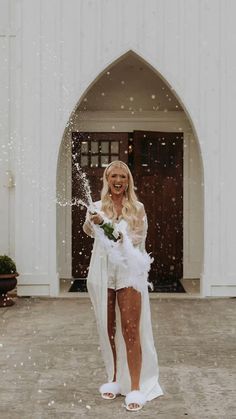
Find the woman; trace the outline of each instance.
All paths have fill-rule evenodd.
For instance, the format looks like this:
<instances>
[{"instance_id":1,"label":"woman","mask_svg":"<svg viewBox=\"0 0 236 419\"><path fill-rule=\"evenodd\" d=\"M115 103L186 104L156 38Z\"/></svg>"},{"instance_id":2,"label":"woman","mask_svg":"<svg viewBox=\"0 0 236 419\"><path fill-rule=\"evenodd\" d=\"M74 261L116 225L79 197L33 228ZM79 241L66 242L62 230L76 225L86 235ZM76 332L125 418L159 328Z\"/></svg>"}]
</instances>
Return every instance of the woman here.
<instances>
[{"instance_id":1,"label":"woman","mask_svg":"<svg viewBox=\"0 0 236 419\"><path fill-rule=\"evenodd\" d=\"M138 411L148 401L163 394L162 390L158 382L158 361L153 339L148 290L147 286L142 293L128 285L124 265L117 266L111 262L96 233L96 225L103 224L102 213L116 225L118 231L121 224L126 225L128 235L135 247L145 253L145 242L147 231L147 221L144 206L138 201L135 193L132 175L127 165L120 161L114 161L106 167L103 177L103 188L101 194L101 200L95 203L98 213L93 215L87 211L86 220L83 226L84 232L95 239L89 270L87 282L88 291L95 311L102 353L108 376L108 383L102 385L99 390L103 398L112 399L119 394L126 395L125 404L127 410ZM122 238L119 243L122 247Z\"/></svg>"}]
</instances>

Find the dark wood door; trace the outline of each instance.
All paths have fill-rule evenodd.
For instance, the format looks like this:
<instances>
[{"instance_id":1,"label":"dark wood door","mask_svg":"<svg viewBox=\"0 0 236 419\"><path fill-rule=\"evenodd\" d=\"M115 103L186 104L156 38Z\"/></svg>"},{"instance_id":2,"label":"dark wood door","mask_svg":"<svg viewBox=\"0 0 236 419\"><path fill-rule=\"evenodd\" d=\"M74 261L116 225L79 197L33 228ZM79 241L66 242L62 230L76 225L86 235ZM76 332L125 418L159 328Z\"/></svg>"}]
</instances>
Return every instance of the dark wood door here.
<instances>
[{"instance_id":1,"label":"dark wood door","mask_svg":"<svg viewBox=\"0 0 236 419\"><path fill-rule=\"evenodd\" d=\"M80 198L83 193L81 186L80 180L77 174L75 163L78 163L89 179L93 201L99 200L102 187L102 178L105 167L112 161L117 160L121 160L128 164L128 133L85 133L73 132L72 135L72 198ZM93 239L89 238L83 231L82 226L84 222L86 211L82 206L72 206L72 278L86 278L92 249Z\"/></svg>"},{"instance_id":2,"label":"dark wood door","mask_svg":"<svg viewBox=\"0 0 236 419\"><path fill-rule=\"evenodd\" d=\"M173 280L182 278L183 274L183 137L182 133L151 132L141 131L135 131L133 135L131 167L139 199L145 204L149 225L146 246L147 251L152 253L154 260L150 274L150 278L153 282L155 291L155 285L162 280L174 278Z\"/></svg>"}]
</instances>

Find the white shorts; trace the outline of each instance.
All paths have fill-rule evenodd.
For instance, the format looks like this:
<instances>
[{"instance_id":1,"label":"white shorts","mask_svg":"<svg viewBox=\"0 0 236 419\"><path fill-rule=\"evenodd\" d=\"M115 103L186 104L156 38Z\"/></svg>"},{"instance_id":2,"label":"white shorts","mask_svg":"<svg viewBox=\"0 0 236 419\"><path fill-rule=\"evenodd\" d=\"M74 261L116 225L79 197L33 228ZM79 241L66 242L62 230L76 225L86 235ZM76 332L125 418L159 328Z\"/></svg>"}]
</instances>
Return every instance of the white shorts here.
<instances>
[{"instance_id":1,"label":"white shorts","mask_svg":"<svg viewBox=\"0 0 236 419\"><path fill-rule=\"evenodd\" d=\"M113 288L111 289L117 290L125 287L129 287L130 285L127 284L126 279L126 272L125 268L120 265L119 266L112 264L109 260L108 262L108 288Z\"/></svg>"}]
</instances>

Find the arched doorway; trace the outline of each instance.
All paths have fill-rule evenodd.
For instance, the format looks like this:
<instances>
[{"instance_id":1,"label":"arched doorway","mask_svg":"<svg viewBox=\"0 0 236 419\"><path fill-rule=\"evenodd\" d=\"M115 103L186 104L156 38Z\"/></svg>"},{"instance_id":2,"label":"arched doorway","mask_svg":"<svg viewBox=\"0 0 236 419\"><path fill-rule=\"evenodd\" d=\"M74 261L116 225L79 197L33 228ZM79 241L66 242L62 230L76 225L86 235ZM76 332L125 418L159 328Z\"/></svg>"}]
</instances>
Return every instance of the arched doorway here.
<instances>
[{"instance_id":1,"label":"arched doorway","mask_svg":"<svg viewBox=\"0 0 236 419\"><path fill-rule=\"evenodd\" d=\"M171 88L161 76L135 53L129 51L101 74L82 98L73 114L62 143L58 167L58 194L71 200L71 140L77 149L81 165L91 178L100 172L117 155L129 164L135 178L139 196L147 208L149 223L148 251L155 252L154 257L158 260L152 272L153 280L157 274L174 279L178 277L185 290L199 292L203 260L203 178L201 158L196 137L187 114ZM84 239L81 227L83 216L77 211L71 212L69 207L58 208L58 270L62 281L86 277L86 272L91 244L84 248ZM123 144L123 153L121 157L115 150ZM161 198L161 204L157 198ZM77 237L75 231L79 231Z\"/></svg>"}]
</instances>

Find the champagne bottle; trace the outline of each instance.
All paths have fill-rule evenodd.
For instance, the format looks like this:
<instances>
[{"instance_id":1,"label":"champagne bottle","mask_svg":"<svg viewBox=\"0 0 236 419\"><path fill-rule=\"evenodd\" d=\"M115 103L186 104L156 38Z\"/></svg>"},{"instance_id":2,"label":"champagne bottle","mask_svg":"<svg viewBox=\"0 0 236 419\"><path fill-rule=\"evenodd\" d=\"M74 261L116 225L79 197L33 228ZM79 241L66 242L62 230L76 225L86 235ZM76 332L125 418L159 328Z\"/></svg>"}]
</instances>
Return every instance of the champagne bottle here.
<instances>
[{"instance_id":1,"label":"champagne bottle","mask_svg":"<svg viewBox=\"0 0 236 419\"><path fill-rule=\"evenodd\" d=\"M99 227L103 229L104 233L108 238L108 239L112 240L116 242L120 239L120 235L118 231L117 231L115 227L112 223L113 222L104 221L104 220L99 224ZM93 210L89 212L93 215L96 215L97 213L97 212Z\"/></svg>"},{"instance_id":2,"label":"champagne bottle","mask_svg":"<svg viewBox=\"0 0 236 419\"><path fill-rule=\"evenodd\" d=\"M119 240L120 236L119 232L115 229L114 225L110 222L104 222L98 225L102 228L104 232L105 235L111 240L115 241L115 242Z\"/></svg>"}]
</instances>

